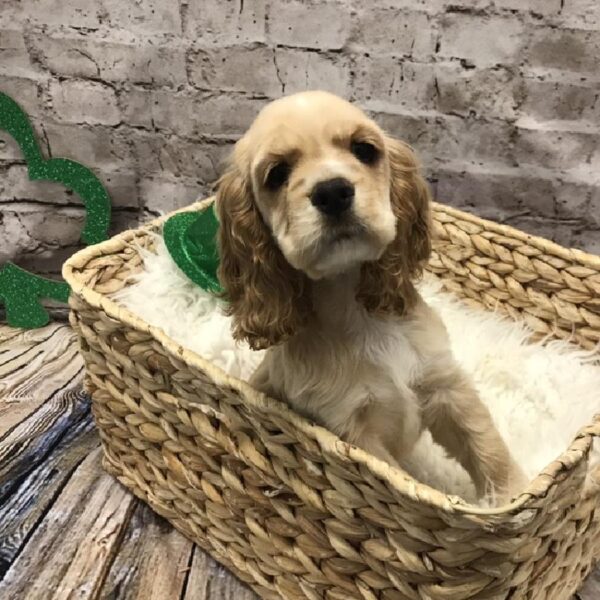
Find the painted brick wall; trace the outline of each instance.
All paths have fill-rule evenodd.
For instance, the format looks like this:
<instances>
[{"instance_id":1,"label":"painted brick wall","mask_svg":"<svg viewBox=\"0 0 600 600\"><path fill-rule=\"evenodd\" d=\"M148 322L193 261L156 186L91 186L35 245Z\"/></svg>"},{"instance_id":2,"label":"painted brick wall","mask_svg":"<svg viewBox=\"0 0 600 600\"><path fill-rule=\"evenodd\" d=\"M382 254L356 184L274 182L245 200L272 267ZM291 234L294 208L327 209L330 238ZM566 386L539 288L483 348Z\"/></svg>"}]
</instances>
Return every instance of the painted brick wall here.
<instances>
[{"instance_id":1,"label":"painted brick wall","mask_svg":"<svg viewBox=\"0 0 600 600\"><path fill-rule=\"evenodd\" d=\"M404 0L195 0L78 0L71 2L36 0L0 0L0 88L18 100L32 116L44 148L54 156L69 156L93 167L110 189L115 208L114 231L185 204L206 193L217 175L220 162L260 108L273 97L308 88L326 88L361 104L391 133L413 143L421 156L436 196L440 200L572 245L600 252L600 3L596 0ZM32 184L14 144L0 133L0 263L9 258L40 272L54 273L77 246L83 214L79 201L56 184Z\"/></svg>"}]
</instances>

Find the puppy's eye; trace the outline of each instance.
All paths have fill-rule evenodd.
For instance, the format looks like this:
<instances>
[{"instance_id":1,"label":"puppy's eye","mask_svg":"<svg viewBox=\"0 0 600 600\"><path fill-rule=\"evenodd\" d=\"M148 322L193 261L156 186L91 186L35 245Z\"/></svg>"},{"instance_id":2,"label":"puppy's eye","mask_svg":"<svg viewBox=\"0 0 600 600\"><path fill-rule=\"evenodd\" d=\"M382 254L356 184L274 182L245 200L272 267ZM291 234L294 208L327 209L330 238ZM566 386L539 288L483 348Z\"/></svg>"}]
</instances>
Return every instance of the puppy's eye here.
<instances>
[{"instance_id":1,"label":"puppy's eye","mask_svg":"<svg viewBox=\"0 0 600 600\"><path fill-rule=\"evenodd\" d=\"M272 191L279 189L287 180L291 171L290 165L284 162L280 162L273 166L269 171L265 181L266 188Z\"/></svg>"},{"instance_id":2,"label":"puppy's eye","mask_svg":"<svg viewBox=\"0 0 600 600\"><path fill-rule=\"evenodd\" d=\"M366 142L353 141L350 148L353 155L364 164L371 165L375 163L379 157L379 150L375 146L370 143Z\"/></svg>"}]
</instances>

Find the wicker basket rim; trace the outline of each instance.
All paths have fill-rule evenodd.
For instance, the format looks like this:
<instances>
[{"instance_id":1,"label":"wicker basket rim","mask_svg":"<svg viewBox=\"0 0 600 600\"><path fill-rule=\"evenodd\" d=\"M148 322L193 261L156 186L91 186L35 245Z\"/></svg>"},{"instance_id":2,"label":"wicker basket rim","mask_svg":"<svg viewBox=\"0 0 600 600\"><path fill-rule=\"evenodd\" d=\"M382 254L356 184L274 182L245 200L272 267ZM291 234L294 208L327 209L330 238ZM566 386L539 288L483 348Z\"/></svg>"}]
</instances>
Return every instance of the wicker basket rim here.
<instances>
[{"instance_id":1,"label":"wicker basket rim","mask_svg":"<svg viewBox=\"0 0 600 600\"><path fill-rule=\"evenodd\" d=\"M545 238L524 232L511 226L484 219L470 213L437 202L433 202L433 209L438 212L445 213L457 219L475 224L488 231L491 231L503 237L509 237L521 240L528 245L532 246L545 253L553 255L568 261L578 262L586 266L597 269L600 267L600 256L596 255L574 248L567 248Z\"/></svg>"},{"instance_id":2,"label":"wicker basket rim","mask_svg":"<svg viewBox=\"0 0 600 600\"><path fill-rule=\"evenodd\" d=\"M311 437L325 450L361 464L386 481L401 494L428 505L445 511L483 517L501 516L518 513L532 498L543 498L551 486L555 477L562 471L575 468L588 453L595 437L600 437L600 415L596 415L593 422L580 430L569 447L533 480L525 490L511 502L494 508L483 508L468 503L458 496L449 495L416 480L401 469L390 465L357 447L348 444L323 427L309 422L297 414L284 404L259 392L242 380L232 377L220 368L196 353L178 344L160 328L151 325L108 297L87 286L79 280L75 272L94 258L111 255L130 245L140 235L140 231L150 232L161 226L171 214L204 209L214 202L215 197L211 196L178 210L152 220L138 228L127 230L101 243L84 248L73 255L64 263L62 274L74 293L82 297L90 306L103 311L111 318L124 323L136 330L149 334L176 358L191 366L205 371L216 381L242 393L244 397L256 406L282 416L305 434ZM438 203L433 203L434 210L451 215L455 218L474 223L501 235L514 237L567 260L575 260L591 266L600 266L600 258L575 249L566 249L546 239L526 234L511 227L495 223Z\"/></svg>"}]
</instances>

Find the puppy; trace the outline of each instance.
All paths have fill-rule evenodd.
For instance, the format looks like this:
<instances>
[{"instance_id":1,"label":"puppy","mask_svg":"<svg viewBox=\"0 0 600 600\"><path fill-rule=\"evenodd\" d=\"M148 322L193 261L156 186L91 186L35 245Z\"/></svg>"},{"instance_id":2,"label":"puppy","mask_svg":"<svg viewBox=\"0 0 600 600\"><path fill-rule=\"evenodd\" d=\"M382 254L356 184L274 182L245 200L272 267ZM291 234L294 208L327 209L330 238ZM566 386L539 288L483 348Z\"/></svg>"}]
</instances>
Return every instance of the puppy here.
<instances>
[{"instance_id":1,"label":"puppy","mask_svg":"<svg viewBox=\"0 0 600 600\"><path fill-rule=\"evenodd\" d=\"M218 183L216 207L219 220L220 278L232 317L234 338L247 341L253 349L269 349L250 383L260 391L289 403L294 409L379 458L397 466L411 450L424 428L468 471L480 496L491 491L505 498L523 483L521 475L472 384L451 355L446 329L438 316L420 297L413 284L430 252L430 199L427 185L419 172L413 152L406 144L390 138L358 108L326 92L306 92L279 99L263 109L243 138L236 145L230 165Z\"/></svg>"}]
</instances>

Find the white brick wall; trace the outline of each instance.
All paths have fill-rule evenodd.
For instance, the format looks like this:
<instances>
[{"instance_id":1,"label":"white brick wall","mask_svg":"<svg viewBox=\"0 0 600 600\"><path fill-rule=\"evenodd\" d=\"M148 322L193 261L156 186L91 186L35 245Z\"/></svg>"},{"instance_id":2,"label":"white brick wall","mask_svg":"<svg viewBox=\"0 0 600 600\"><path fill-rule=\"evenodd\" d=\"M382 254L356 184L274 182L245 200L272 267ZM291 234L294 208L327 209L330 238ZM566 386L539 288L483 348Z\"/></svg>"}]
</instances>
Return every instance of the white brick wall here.
<instances>
[{"instance_id":1,"label":"white brick wall","mask_svg":"<svg viewBox=\"0 0 600 600\"><path fill-rule=\"evenodd\" d=\"M5 0L0 15L0 89L15 97L31 115L45 153L74 158L94 168L107 185L115 206L114 231L188 203L207 191L218 174L221 161L261 107L273 97L310 88L326 88L363 105L389 132L414 144L421 156L438 199L558 240L600 253L600 3L596 0L352 0L209 0L166 2L162 0L49 2L42 0ZM12 259L27 267L53 274L77 245L83 214L77 199L58 185L29 182L18 150L10 139L0 133L0 261Z\"/></svg>"}]
</instances>

